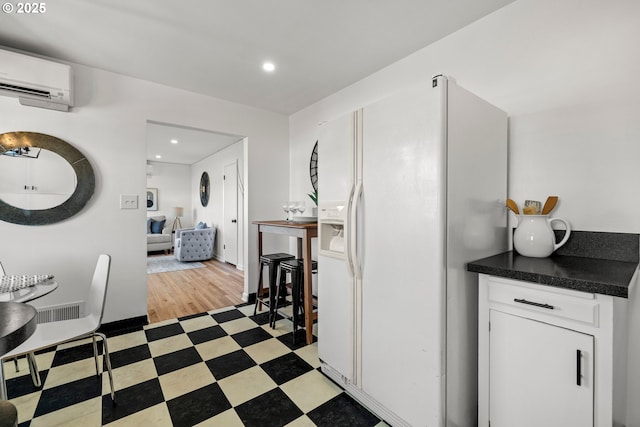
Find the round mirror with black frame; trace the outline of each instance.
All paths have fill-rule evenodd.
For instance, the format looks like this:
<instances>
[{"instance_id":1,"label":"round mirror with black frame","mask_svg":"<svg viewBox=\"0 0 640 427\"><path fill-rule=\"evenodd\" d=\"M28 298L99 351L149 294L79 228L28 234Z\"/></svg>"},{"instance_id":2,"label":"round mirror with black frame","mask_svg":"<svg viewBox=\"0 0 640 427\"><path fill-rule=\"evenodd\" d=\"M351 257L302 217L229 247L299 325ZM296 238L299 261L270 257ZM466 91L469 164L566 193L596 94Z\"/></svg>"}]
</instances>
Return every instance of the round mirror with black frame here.
<instances>
[{"instance_id":1,"label":"round mirror with black frame","mask_svg":"<svg viewBox=\"0 0 640 427\"><path fill-rule=\"evenodd\" d=\"M71 195L59 205L43 209L26 209L10 204L0 198L0 220L21 225L43 225L56 223L72 217L83 209L92 197L95 190L95 174L89 161L81 152L67 142L50 135L33 132L9 132L0 134L0 155L7 155L14 158L24 158L16 161L36 161L38 156L33 154L40 150L47 150L58 155L68 162L75 174L77 183ZM2 174L0 170L0 179L4 179Z\"/></svg>"},{"instance_id":2,"label":"round mirror with black frame","mask_svg":"<svg viewBox=\"0 0 640 427\"><path fill-rule=\"evenodd\" d=\"M207 172L203 172L201 176L199 189L200 195L200 200L203 207L206 207L208 204L210 196L210 181L209 176Z\"/></svg>"}]
</instances>

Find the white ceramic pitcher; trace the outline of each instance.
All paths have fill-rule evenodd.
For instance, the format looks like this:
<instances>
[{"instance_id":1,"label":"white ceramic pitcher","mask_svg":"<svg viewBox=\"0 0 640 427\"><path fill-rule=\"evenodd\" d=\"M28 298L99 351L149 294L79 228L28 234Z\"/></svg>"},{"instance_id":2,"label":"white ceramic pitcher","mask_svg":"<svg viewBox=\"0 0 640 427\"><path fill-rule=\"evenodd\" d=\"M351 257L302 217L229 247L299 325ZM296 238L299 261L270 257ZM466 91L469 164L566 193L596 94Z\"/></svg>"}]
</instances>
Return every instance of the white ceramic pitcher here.
<instances>
[{"instance_id":1,"label":"white ceramic pitcher","mask_svg":"<svg viewBox=\"0 0 640 427\"><path fill-rule=\"evenodd\" d=\"M570 225L565 219L559 218L550 218L546 215L518 215L518 225L514 233L513 240L514 247L519 254L530 257L547 257L566 243L569 238L571 231ZM566 228L566 232L563 238L560 242L556 243L555 235L551 227L551 223L555 221L562 222Z\"/></svg>"}]
</instances>

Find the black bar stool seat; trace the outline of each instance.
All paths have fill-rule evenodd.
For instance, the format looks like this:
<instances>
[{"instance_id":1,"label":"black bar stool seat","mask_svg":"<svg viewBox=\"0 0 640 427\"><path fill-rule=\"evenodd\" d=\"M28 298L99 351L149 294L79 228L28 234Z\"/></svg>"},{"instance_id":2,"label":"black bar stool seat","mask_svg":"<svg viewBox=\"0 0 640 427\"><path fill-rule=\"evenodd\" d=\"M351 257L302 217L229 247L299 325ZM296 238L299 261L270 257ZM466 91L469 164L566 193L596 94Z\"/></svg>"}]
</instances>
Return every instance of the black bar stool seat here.
<instances>
[{"instance_id":1,"label":"black bar stool seat","mask_svg":"<svg viewBox=\"0 0 640 427\"><path fill-rule=\"evenodd\" d=\"M276 292L275 288L277 283L277 277L279 264L283 261L295 259L295 256L285 253L275 253L273 254L267 254L260 256L259 263L259 273L258 286L256 294L256 301L254 309L254 317L256 314L258 309L262 309L263 304L269 308L269 323L271 324L274 315ZM263 280L263 271L266 266L268 269L268 284L265 288ZM268 295L265 299L265 294Z\"/></svg>"},{"instance_id":2,"label":"black bar stool seat","mask_svg":"<svg viewBox=\"0 0 640 427\"><path fill-rule=\"evenodd\" d=\"M280 294L283 289L286 293L286 281L287 273L291 274L291 287L293 334L293 342L295 345L296 333L301 318L299 313L304 311L304 259L293 259L280 262L280 272L279 285L277 288L277 294L275 298L275 304L272 323L270 325L274 329L277 317L277 311L279 303L282 299ZM317 261L313 260L311 262L312 273L317 273Z\"/></svg>"}]
</instances>

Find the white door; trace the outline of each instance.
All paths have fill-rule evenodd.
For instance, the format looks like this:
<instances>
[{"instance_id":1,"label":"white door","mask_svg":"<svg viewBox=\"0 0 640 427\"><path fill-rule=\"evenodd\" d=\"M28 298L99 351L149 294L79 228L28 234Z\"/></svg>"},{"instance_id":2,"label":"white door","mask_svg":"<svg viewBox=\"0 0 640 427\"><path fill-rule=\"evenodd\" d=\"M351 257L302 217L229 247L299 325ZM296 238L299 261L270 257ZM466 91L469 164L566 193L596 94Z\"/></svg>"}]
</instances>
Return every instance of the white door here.
<instances>
[{"instance_id":1,"label":"white door","mask_svg":"<svg viewBox=\"0 0 640 427\"><path fill-rule=\"evenodd\" d=\"M532 320L491 310L490 317L489 419L491 427L584 427L593 426L593 385L594 341L593 336Z\"/></svg>"},{"instance_id":2,"label":"white door","mask_svg":"<svg viewBox=\"0 0 640 427\"><path fill-rule=\"evenodd\" d=\"M353 380L354 356L353 348L354 318L354 282L344 258L334 258L318 254L318 300L322 301L320 311L318 323L318 357L349 380ZM318 178L319 209L323 208L328 201L347 203L353 182L353 167L354 131L355 119L354 114L348 114L323 125L318 140Z\"/></svg>"},{"instance_id":3,"label":"white door","mask_svg":"<svg viewBox=\"0 0 640 427\"><path fill-rule=\"evenodd\" d=\"M30 159L16 158L4 155L0 155L0 167L3 177L0 181L0 199L13 206L24 209L31 209L30 198L31 191L30 164L36 160Z\"/></svg>"},{"instance_id":4,"label":"white door","mask_svg":"<svg viewBox=\"0 0 640 427\"><path fill-rule=\"evenodd\" d=\"M318 143L318 176L319 196L322 201L347 201L353 182L353 162L354 122L355 118L354 114L348 114L325 124L321 128Z\"/></svg>"},{"instance_id":5,"label":"white door","mask_svg":"<svg viewBox=\"0 0 640 427\"><path fill-rule=\"evenodd\" d=\"M362 221L358 249L362 267L362 389L411 425L440 426L443 408L444 372L443 359L444 307L444 229L443 224L446 199L444 192L444 156L443 123L440 115L443 92L439 89L425 85L395 95L363 109L363 166Z\"/></svg>"},{"instance_id":6,"label":"white door","mask_svg":"<svg viewBox=\"0 0 640 427\"><path fill-rule=\"evenodd\" d=\"M223 239L223 245L224 261L237 266L238 260L238 192L237 165L235 162L224 167L224 214Z\"/></svg>"},{"instance_id":7,"label":"white door","mask_svg":"<svg viewBox=\"0 0 640 427\"><path fill-rule=\"evenodd\" d=\"M66 199L74 192L76 185L76 175L71 165L61 156L51 151L42 149L37 160L32 160L31 177L32 184L36 186L35 191L39 193L45 193L66 195Z\"/></svg>"}]
</instances>

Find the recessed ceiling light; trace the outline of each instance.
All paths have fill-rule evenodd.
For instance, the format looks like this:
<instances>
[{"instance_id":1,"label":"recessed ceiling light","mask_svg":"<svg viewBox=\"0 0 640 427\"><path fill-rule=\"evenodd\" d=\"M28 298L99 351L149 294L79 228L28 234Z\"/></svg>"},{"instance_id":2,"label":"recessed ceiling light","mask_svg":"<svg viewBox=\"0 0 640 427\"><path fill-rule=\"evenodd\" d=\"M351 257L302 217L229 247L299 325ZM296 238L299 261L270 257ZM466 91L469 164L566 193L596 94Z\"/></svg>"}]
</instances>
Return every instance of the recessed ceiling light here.
<instances>
[{"instance_id":1,"label":"recessed ceiling light","mask_svg":"<svg viewBox=\"0 0 640 427\"><path fill-rule=\"evenodd\" d=\"M158 154L154 156L156 157L154 158L158 159L162 158L162 156Z\"/></svg>"},{"instance_id":2,"label":"recessed ceiling light","mask_svg":"<svg viewBox=\"0 0 640 427\"><path fill-rule=\"evenodd\" d=\"M271 62L267 62L263 63L262 67L264 71L271 72L275 70L275 65Z\"/></svg>"},{"instance_id":3,"label":"recessed ceiling light","mask_svg":"<svg viewBox=\"0 0 640 427\"><path fill-rule=\"evenodd\" d=\"M172 139L169 141L173 144L178 144L178 140L176 139Z\"/></svg>"}]
</instances>

